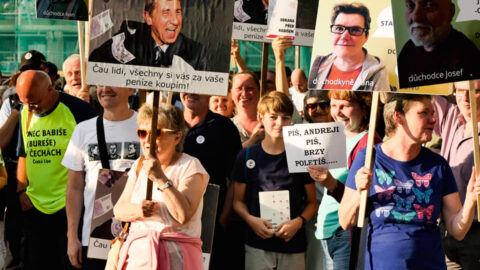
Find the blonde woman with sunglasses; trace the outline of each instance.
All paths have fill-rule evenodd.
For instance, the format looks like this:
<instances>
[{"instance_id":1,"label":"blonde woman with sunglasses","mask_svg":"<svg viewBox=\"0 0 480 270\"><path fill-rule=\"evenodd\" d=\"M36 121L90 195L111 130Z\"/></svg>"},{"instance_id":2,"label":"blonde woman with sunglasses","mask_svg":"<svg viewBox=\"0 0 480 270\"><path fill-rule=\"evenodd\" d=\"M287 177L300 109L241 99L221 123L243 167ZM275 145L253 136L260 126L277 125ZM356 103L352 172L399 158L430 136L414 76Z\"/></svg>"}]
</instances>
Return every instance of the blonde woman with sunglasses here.
<instances>
[{"instance_id":1,"label":"blonde woman with sunglasses","mask_svg":"<svg viewBox=\"0 0 480 270\"><path fill-rule=\"evenodd\" d=\"M206 189L209 177L199 160L182 152L186 127L182 112L179 108L165 104L160 104L158 112L158 129L156 133L156 148L155 155L145 154L145 158L141 158L135 163L130 171L127 184L118 202L114 208L115 218L122 221L131 222L129 234L120 252L119 269L202 269L201 244L200 238L201 230L201 217L203 205L203 195ZM151 132L150 128L153 111L151 106L144 104L139 111L137 121L139 126L137 133L144 153L149 153ZM145 200L146 195L147 181L153 181L152 201ZM141 169L137 170L140 165Z\"/></svg>"}]
</instances>

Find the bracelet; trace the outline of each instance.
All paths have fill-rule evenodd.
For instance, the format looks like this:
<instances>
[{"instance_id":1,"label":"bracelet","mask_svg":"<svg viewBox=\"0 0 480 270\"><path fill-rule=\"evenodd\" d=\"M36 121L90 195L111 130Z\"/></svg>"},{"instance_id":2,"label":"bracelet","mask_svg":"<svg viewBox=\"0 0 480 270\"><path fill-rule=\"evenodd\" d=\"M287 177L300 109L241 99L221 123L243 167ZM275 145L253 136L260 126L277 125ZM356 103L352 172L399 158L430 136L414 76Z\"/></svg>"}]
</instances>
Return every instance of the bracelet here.
<instances>
[{"instance_id":1,"label":"bracelet","mask_svg":"<svg viewBox=\"0 0 480 270\"><path fill-rule=\"evenodd\" d=\"M305 225L306 221L307 222L305 218L301 215L297 216L302 220L302 226Z\"/></svg>"},{"instance_id":2,"label":"bracelet","mask_svg":"<svg viewBox=\"0 0 480 270\"><path fill-rule=\"evenodd\" d=\"M26 192L26 189L22 189L22 190L16 192L17 197L18 196L22 193Z\"/></svg>"}]
</instances>

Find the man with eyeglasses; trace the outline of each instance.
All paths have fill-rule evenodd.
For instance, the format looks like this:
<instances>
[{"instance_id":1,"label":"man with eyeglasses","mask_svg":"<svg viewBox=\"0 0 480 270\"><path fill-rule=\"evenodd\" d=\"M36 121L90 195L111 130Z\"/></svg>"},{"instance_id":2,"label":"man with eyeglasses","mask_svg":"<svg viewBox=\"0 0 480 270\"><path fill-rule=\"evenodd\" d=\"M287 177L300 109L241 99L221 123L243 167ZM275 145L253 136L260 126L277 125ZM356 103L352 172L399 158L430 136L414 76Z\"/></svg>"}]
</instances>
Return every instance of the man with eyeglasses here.
<instances>
[{"instance_id":1,"label":"man with eyeglasses","mask_svg":"<svg viewBox=\"0 0 480 270\"><path fill-rule=\"evenodd\" d=\"M68 170L60 164L63 157L74 128L76 124L95 116L93 109L84 101L64 93L60 93L55 90L47 73L36 70L29 70L24 72L18 77L16 85L19 98L23 105L20 114L19 136L17 178L17 194L24 217L25 243L24 269L63 269L69 265L66 260L67 240L67 220L65 210L65 194L68 176Z\"/></svg>"},{"instance_id":2,"label":"man with eyeglasses","mask_svg":"<svg viewBox=\"0 0 480 270\"><path fill-rule=\"evenodd\" d=\"M330 29L332 34L332 39L333 53L323 56L317 56L311 68L310 77L308 83L308 88L312 90L326 89L331 90L350 90L389 91L389 85L386 66L378 57L368 54L366 49L362 47L368 41L371 20L368 8L362 4L356 3L350 4L339 4L334 7L332 16Z\"/></svg>"},{"instance_id":3,"label":"man with eyeglasses","mask_svg":"<svg viewBox=\"0 0 480 270\"><path fill-rule=\"evenodd\" d=\"M104 86L97 86L97 93L98 99L104 110L103 116L99 116L83 122L76 126L65 154L62 163L69 171L67 190L67 201L66 206L68 222L68 256L71 263L75 268L92 269L105 269L105 260L90 259L86 257L89 242L93 208L99 170L102 166L100 155L92 155L93 152L98 152L99 146L97 136L97 128L96 123L98 117L103 117L103 125L108 154L107 155L111 170L123 171L129 170L136 159L127 155L133 145L133 149L140 149L140 143L135 131L138 126L136 119L137 113L129 108L128 99L133 93L134 89ZM83 206L84 210L81 239L78 233ZM123 149L116 148L123 145Z\"/></svg>"},{"instance_id":4,"label":"man with eyeglasses","mask_svg":"<svg viewBox=\"0 0 480 270\"><path fill-rule=\"evenodd\" d=\"M442 144L440 153L448 162L452 169L455 179L462 204L465 200L467 186L471 176L474 164L473 151L472 116L470 107L469 88L469 81L454 82L456 105L449 103L445 98L438 96L434 97L435 112L437 113L438 120L435 126L435 133L442 138ZM443 233L443 244L448 260L447 265L459 264L460 269L480 269L480 224L477 218L477 211L475 211L474 219L472 224L464 239L460 241L457 240L447 233ZM474 80L474 86L476 90L475 96L477 104L480 104L480 80ZM478 106L476 111L478 122L480 119L480 106Z\"/></svg>"},{"instance_id":5,"label":"man with eyeglasses","mask_svg":"<svg viewBox=\"0 0 480 270\"><path fill-rule=\"evenodd\" d=\"M480 52L476 45L462 33L453 28L451 24L455 14L455 4L450 0L405 0L406 9L405 14L406 23L408 27L410 38L402 48L398 57L398 67L400 87L404 88L430 84L434 84L467 80L476 79L480 78L480 68L477 67L480 60Z\"/></svg>"}]
</instances>

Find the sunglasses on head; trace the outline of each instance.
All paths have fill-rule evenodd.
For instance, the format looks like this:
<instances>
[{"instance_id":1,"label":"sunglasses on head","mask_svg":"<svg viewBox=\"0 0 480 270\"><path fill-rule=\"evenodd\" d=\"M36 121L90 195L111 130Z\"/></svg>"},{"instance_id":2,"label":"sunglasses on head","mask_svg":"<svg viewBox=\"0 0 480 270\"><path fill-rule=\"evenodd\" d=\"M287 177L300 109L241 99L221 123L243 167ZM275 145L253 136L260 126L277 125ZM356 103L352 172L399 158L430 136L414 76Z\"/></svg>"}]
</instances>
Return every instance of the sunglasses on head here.
<instances>
[{"instance_id":1,"label":"sunglasses on head","mask_svg":"<svg viewBox=\"0 0 480 270\"><path fill-rule=\"evenodd\" d=\"M329 102L327 101L322 101L324 102L310 103L306 104L306 107L309 109L316 110L319 106L322 110L326 110L328 108L329 104Z\"/></svg>"},{"instance_id":2,"label":"sunglasses on head","mask_svg":"<svg viewBox=\"0 0 480 270\"><path fill-rule=\"evenodd\" d=\"M147 135L151 133L151 130L141 129L137 129L136 132L139 139L144 139L148 136ZM157 138L161 136L164 133L171 132L175 132L175 130L164 128L160 129L157 129L156 132L156 136Z\"/></svg>"}]
</instances>

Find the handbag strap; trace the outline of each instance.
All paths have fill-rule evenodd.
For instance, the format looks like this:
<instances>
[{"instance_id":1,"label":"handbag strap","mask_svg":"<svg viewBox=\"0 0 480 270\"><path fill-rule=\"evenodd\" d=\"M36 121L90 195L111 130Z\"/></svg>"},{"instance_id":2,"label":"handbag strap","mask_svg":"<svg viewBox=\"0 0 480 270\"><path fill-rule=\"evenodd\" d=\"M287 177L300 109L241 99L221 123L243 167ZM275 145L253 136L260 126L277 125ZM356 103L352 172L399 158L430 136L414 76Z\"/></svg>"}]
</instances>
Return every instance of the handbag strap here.
<instances>
[{"instance_id":1,"label":"handbag strap","mask_svg":"<svg viewBox=\"0 0 480 270\"><path fill-rule=\"evenodd\" d=\"M109 164L107 151L106 144L104 128L103 121L103 115L101 115L97 117L96 125L97 133L97 139L99 147L100 156L102 165L102 167L106 169L110 169L110 165Z\"/></svg>"},{"instance_id":2,"label":"handbag strap","mask_svg":"<svg viewBox=\"0 0 480 270\"><path fill-rule=\"evenodd\" d=\"M141 156L136 170L136 174L137 178L143 165L143 162L145 158L144 156ZM125 238L126 235L129 228L130 222L126 222L120 235L121 237Z\"/></svg>"}]
</instances>

